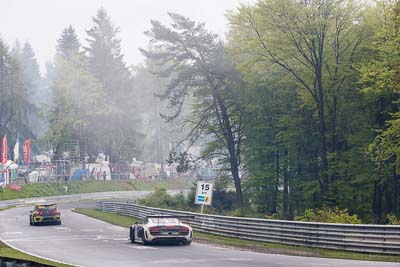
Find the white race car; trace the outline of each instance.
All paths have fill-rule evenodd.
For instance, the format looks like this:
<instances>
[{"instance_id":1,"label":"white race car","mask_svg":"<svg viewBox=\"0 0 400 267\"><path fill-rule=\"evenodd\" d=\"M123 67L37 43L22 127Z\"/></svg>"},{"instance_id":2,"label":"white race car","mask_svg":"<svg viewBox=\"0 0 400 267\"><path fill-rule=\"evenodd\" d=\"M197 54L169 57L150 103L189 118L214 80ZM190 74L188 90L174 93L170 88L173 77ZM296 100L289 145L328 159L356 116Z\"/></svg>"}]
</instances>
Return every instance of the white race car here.
<instances>
[{"instance_id":1,"label":"white race car","mask_svg":"<svg viewBox=\"0 0 400 267\"><path fill-rule=\"evenodd\" d=\"M195 218L192 216L173 216L155 215L147 216L144 221L139 223L137 222L130 227L130 240L132 243L136 241L141 242L146 245L154 243L159 243L163 242L176 243L180 244L187 245L191 244L193 236L192 228L188 225L181 222L180 218Z\"/></svg>"}]
</instances>

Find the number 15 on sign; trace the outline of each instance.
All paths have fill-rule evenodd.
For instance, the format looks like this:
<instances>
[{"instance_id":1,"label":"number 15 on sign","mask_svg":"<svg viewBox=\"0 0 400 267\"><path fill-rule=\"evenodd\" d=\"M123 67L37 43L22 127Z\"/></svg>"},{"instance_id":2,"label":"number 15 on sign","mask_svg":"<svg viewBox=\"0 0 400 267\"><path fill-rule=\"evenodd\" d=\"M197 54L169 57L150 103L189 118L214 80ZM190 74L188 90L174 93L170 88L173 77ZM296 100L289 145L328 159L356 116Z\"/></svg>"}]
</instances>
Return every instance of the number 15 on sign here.
<instances>
[{"instance_id":1,"label":"number 15 on sign","mask_svg":"<svg viewBox=\"0 0 400 267\"><path fill-rule=\"evenodd\" d=\"M195 204L206 205L211 205L212 201L212 197L213 187L211 183L210 183L199 181L197 184L195 200Z\"/></svg>"}]
</instances>

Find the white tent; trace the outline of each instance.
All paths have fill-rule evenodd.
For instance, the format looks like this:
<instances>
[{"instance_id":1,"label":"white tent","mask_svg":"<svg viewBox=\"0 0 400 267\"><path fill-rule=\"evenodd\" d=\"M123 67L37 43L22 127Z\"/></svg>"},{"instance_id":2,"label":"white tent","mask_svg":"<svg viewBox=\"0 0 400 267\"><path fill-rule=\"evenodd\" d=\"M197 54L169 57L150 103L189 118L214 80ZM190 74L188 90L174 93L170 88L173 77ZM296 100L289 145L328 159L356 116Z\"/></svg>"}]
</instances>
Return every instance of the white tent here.
<instances>
[{"instance_id":1,"label":"white tent","mask_svg":"<svg viewBox=\"0 0 400 267\"><path fill-rule=\"evenodd\" d=\"M29 173L29 183L34 183L38 182L38 181L40 174L38 171L33 171Z\"/></svg>"},{"instance_id":2,"label":"white tent","mask_svg":"<svg viewBox=\"0 0 400 267\"><path fill-rule=\"evenodd\" d=\"M3 163L3 167L2 171L4 176L4 183L1 185L8 185L10 181L10 170L14 170L18 168L18 164L10 160L8 160L4 165Z\"/></svg>"},{"instance_id":3,"label":"white tent","mask_svg":"<svg viewBox=\"0 0 400 267\"><path fill-rule=\"evenodd\" d=\"M7 160L6 164L2 165L5 166L2 168L9 170L16 169L18 168L18 164L17 164L14 162L10 160Z\"/></svg>"},{"instance_id":4,"label":"white tent","mask_svg":"<svg viewBox=\"0 0 400 267\"><path fill-rule=\"evenodd\" d=\"M35 157L34 155L34 160L38 162L47 162L45 163L51 162L51 161L50 157L49 157L45 155L36 155Z\"/></svg>"}]
</instances>

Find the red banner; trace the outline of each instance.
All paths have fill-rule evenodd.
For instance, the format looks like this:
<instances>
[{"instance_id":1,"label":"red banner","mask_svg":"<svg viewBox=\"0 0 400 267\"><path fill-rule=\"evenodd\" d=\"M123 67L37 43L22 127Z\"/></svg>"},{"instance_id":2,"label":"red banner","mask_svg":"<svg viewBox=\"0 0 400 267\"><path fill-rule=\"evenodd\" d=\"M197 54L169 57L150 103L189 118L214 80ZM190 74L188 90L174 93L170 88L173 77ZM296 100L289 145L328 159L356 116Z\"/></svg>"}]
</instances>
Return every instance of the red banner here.
<instances>
[{"instance_id":1,"label":"red banner","mask_svg":"<svg viewBox=\"0 0 400 267\"><path fill-rule=\"evenodd\" d=\"M24 144L23 146L24 156L24 161L27 166L30 162L30 146L31 142L29 138L28 138Z\"/></svg>"},{"instance_id":2,"label":"red banner","mask_svg":"<svg viewBox=\"0 0 400 267\"><path fill-rule=\"evenodd\" d=\"M7 140L5 135L4 134L2 141L2 152L1 161L4 165L7 161Z\"/></svg>"}]
</instances>

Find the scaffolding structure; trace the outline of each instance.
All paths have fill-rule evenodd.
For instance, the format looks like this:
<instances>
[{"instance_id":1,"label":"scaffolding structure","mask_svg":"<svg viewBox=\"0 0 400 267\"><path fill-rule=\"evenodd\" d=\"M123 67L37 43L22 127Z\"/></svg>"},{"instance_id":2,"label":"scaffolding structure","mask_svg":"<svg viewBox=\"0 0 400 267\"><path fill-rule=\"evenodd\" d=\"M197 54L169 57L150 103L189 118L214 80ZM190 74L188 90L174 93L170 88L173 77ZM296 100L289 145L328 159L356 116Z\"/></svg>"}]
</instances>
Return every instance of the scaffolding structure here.
<instances>
[{"instance_id":1,"label":"scaffolding structure","mask_svg":"<svg viewBox=\"0 0 400 267\"><path fill-rule=\"evenodd\" d=\"M76 170L83 169L86 167L86 163L85 150L81 149L79 140L72 140L64 143L64 148L63 159L56 160L52 160L49 170L49 181L51 182L62 181L66 181L73 175Z\"/></svg>"},{"instance_id":2,"label":"scaffolding structure","mask_svg":"<svg viewBox=\"0 0 400 267\"><path fill-rule=\"evenodd\" d=\"M75 167L80 167L82 160L79 140L73 140L66 142L64 145L64 150L71 165Z\"/></svg>"},{"instance_id":3,"label":"scaffolding structure","mask_svg":"<svg viewBox=\"0 0 400 267\"><path fill-rule=\"evenodd\" d=\"M65 159L61 159L63 160L54 160L51 162L50 171L50 181L65 181L68 179L70 172L70 166L69 162Z\"/></svg>"}]
</instances>

